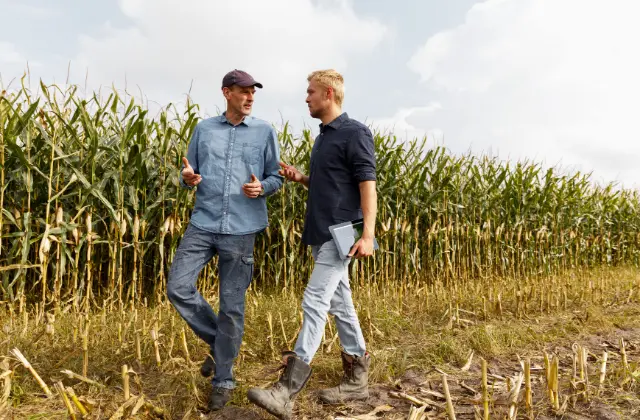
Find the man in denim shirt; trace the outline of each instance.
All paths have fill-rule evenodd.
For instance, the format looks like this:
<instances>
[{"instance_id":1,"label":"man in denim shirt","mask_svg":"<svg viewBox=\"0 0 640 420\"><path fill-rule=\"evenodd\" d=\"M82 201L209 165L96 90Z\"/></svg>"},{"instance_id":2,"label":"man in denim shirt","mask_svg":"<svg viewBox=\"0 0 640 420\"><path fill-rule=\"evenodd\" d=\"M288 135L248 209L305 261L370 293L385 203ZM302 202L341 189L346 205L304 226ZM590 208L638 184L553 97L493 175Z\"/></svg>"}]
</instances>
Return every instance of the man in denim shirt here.
<instances>
[{"instance_id":1,"label":"man in denim shirt","mask_svg":"<svg viewBox=\"0 0 640 420\"><path fill-rule=\"evenodd\" d=\"M209 409L218 410L226 404L235 385L232 370L234 361L238 354L244 331L245 293L251 281L254 263L253 252L256 233L264 230L268 223L266 199L282 186L282 178L279 174L279 149L277 135L272 126L264 121L250 116L256 87L263 87L244 71L233 70L223 78L222 91L227 103L227 110L220 116L206 119L198 123L192 135L187 154L183 159L181 186L191 189L197 186L195 206L188 226L174 257L167 284L168 298L193 331L210 346L210 355L201 366L201 372L206 378L215 372ZM218 316L196 288L196 282L201 270L217 253L219 257L219 290L220 308Z\"/></svg>"},{"instance_id":2,"label":"man in denim shirt","mask_svg":"<svg viewBox=\"0 0 640 420\"><path fill-rule=\"evenodd\" d=\"M342 75L333 70L314 71L308 78L307 101L311 117L321 119L320 130L311 151L309 176L305 175L292 166L282 163L282 173L288 180L300 183L308 188L307 210L302 241L311 247L315 264L303 297L302 306L304 318L294 349L283 353L283 371L277 383L268 389L253 388L248 391L248 399L281 419L290 419L295 398L311 376L310 364L321 343L328 313L334 315L342 350L341 356L344 375L338 386L320 391L319 397L325 404L368 399L368 373L370 359L352 299L348 273L349 258L342 260L329 230L331 225L363 218L364 222L363 233L348 255L357 259L373 255L376 211L376 165L373 136L366 126L343 113L341 108L344 92Z\"/></svg>"}]
</instances>

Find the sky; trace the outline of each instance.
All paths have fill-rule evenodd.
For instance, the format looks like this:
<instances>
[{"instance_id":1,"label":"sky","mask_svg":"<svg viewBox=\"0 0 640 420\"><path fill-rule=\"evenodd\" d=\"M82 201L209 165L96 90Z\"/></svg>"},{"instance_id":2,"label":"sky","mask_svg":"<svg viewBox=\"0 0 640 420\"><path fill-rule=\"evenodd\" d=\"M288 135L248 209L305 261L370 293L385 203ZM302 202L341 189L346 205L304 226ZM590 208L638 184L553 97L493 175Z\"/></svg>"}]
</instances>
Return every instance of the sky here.
<instances>
[{"instance_id":1,"label":"sky","mask_svg":"<svg viewBox=\"0 0 640 420\"><path fill-rule=\"evenodd\" d=\"M640 135L635 123L640 119L640 24L640 2L636 0L319 0L245 0L241 2L210 0L125 0L113 1L47 0L0 0L3 18L0 27L0 74L4 88L15 87L28 67L33 88L40 78L45 84L72 82L91 90L114 87L144 98L151 104L183 103L187 94L200 105L203 116L215 116L226 107L219 87L224 73L235 68L246 70L265 86L256 95L253 115L278 125L287 122L296 130L310 128L316 132L319 121L309 118L305 102L307 75L315 69L333 68L345 75L344 111L378 131L395 134L399 139L426 138L430 145L443 145L455 153L489 154L508 161L531 160L566 171L591 172L594 182L614 182L626 188L640 188Z\"/></svg>"}]
</instances>

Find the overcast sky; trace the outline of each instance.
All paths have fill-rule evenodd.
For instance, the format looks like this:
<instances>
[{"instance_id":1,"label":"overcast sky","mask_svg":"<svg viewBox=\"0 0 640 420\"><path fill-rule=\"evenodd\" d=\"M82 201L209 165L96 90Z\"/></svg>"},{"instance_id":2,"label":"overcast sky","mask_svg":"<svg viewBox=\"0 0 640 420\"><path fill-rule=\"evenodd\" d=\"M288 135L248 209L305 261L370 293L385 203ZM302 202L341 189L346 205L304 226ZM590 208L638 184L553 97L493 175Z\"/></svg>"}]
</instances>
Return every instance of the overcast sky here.
<instances>
[{"instance_id":1,"label":"overcast sky","mask_svg":"<svg viewBox=\"0 0 640 420\"><path fill-rule=\"evenodd\" d=\"M345 75L346 95L344 110L375 128L392 130L399 138L428 136L430 143L443 144L456 153L488 153L512 160L527 158L592 173L596 181L618 181L628 187L640 187L640 136L636 121L640 121L640 0L261 0L227 1L209 0L131 0L109 1L53 0L0 0L0 73L4 87L30 67L33 87L41 77L46 83L64 83L70 65L70 82L84 85L88 73L88 89L114 85L137 95L140 87L149 101L165 104L171 101L183 101L188 90L206 115L215 115L225 106L219 89L222 76L233 67L246 70L265 85L256 96L254 115L278 124L283 118L299 130L306 126L317 130L318 120L309 119L304 101L308 72L333 67Z\"/></svg>"}]
</instances>

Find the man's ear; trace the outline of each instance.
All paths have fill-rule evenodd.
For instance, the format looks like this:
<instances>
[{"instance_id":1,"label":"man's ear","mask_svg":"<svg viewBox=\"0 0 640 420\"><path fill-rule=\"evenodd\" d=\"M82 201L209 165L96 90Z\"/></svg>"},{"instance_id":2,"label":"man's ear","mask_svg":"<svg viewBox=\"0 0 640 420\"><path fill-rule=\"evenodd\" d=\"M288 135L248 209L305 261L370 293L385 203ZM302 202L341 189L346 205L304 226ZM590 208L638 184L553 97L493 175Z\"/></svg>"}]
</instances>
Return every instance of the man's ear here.
<instances>
[{"instance_id":1,"label":"man's ear","mask_svg":"<svg viewBox=\"0 0 640 420\"><path fill-rule=\"evenodd\" d=\"M334 91L332 87L327 87L326 90L326 98L329 99L333 98L334 96Z\"/></svg>"},{"instance_id":2,"label":"man's ear","mask_svg":"<svg viewBox=\"0 0 640 420\"><path fill-rule=\"evenodd\" d=\"M228 87L223 87L222 90L223 95L228 101L231 91L232 90Z\"/></svg>"}]
</instances>

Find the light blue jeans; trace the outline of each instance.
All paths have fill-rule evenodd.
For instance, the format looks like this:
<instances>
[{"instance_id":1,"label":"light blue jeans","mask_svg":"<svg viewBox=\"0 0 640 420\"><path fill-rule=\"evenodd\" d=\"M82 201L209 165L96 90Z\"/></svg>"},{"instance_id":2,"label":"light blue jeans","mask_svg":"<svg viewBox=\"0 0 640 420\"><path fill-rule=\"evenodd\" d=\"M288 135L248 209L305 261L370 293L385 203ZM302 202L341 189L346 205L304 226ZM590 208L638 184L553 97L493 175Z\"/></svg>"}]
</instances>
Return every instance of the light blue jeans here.
<instances>
[{"instance_id":1,"label":"light blue jeans","mask_svg":"<svg viewBox=\"0 0 640 420\"><path fill-rule=\"evenodd\" d=\"M312 253L315 263L310 280L305 290L302 303L303 315L303 324L295 345L294 351L305 363L309 364L320 346L327 319L328 314L334 315L340 341L344 351L348 354L362 357L366 351L364 339L353 303L349 281L348 270L349 260L341 260L335 244L332 239L320 246L312 246Z\"/></svg>"}]
</instances>

